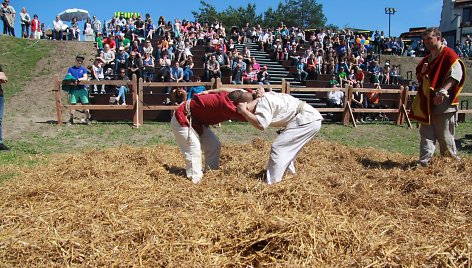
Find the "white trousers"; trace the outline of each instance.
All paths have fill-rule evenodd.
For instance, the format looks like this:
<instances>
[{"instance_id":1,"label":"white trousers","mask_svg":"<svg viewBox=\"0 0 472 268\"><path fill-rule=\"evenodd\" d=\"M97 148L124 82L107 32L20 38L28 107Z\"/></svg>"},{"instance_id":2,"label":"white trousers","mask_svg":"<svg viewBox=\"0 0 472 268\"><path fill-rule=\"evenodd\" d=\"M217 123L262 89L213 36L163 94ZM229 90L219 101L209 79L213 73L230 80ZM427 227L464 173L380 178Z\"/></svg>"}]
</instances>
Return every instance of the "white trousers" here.
<instances>
[{"instance_id":1,"label":"white trousers","mask_svg":"<svg viewBox=\"0 0 472 268\"><path fill-rule=\"evenodd\" d=\"M273 142L271 149L267 172L267 184L273 184L281 181L286 169L287 170L294 175L296 170L295 171L294 161L296 157L305 144L313 138L319 131L321 127L321 120L317 120L303 125L297 125L286 128Z\"/></svg>"},{"instance_id":2,"label":"white trousers","mask_svg":"<svg viewBox=\"0 0 472 268\"><path fill-rule=\"evenodd\" d=\"M202 135L199 136L194 130L180 125L180 124L176 119L174 114L171 120L171 127L177 143L185 159L186 165L186 176L191 179L193 183L199 183L203 177L202 158L202 150L205 157L205 169L218 169L221 150L221 144L219 140L209 127L204 127Z\"/></svg>"},{"instance_id":3,"label":"white trousers","mask_svg":"<svg viewBox=\"0 0 472 268\"><path fill-rule=\"evenodd\" d=\"M438 141L440 149L440 156L450 156L454 158L458 158L457 153L454 136L455 134L455 123L456 125L455 113L445 113L441 114L431 114L431 125L421 124L419 132L421 137L420 144L420 156L419 163L428 164L431 160L434 154L436 141Z\"/></svg>"}]
</instances>

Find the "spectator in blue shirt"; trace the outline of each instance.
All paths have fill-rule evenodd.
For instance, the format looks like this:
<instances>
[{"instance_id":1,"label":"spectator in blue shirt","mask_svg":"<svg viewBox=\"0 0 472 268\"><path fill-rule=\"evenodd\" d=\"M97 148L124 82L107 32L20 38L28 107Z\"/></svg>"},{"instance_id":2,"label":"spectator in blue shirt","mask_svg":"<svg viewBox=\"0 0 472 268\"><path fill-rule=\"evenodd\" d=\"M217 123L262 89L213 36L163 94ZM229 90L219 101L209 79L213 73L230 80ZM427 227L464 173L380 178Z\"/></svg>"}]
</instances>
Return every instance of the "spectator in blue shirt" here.
<instances>
[{"instance_id":1,"label":"spectator in blue shirt","mask_svg":"<svg viewBox=\"0 0 472 268\"><path fill-rule=\"evenodd\" d=\"M183 70L180 66L179 62L177 61L176 60L173 66L172 66L170 75L171 81L175 82L179 82L183 81Z\"/></svg>"},{"instance_id":2,"label":"spectator in blue shirt","mask_svg":"<svg viewBox=\"0 0 472 268\"><path fill-rule=\"evenodd\" d=\"M80 85L80 81L86 81L88 77L87 75L88 71L82 64L85 58L79 55L75 57L76 62L75 65L69 68L67 74L72 76L76 79L74 83L76 87L73 89L69 90L69 100L71 105L75 105L79 100L83 104L89 104L88 93L86 85ZM70 114L69 124L74 124L74 114L75 110L71 109ZM88 124L90 123L89 118L89 109L85 110L86 116L86 123Z\"/></svg>"},{"instance_id":3,"label":"spectator in blue shirt","mask_svg":"<svg viewBox=\"0 0 472 268\"><path fill-rule=\"evenodd\" d=\"M187 97L188 101L190 99L195 95L206 90L205 86L201 85L199 86L193 86L188 89L187 93ZM197 77L195 82L200 83L201 81L201 77Z\"/></svg>"}]
</instances>

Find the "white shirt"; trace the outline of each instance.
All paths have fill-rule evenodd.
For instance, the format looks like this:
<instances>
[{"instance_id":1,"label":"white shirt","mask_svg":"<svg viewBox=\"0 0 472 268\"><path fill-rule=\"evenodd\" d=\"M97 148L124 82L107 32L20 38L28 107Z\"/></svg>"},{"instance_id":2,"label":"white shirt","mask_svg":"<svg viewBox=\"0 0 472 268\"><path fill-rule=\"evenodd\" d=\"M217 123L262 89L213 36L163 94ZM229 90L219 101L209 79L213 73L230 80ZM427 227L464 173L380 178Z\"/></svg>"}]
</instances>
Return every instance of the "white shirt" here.
<instances>
[{"instance_id":1,"label":"white shirt","mask_svg":"<svg viewBox=\"0 0 472 268\"><path fill-rule=\"evenodd\" d=\"M322 120L322 117L318 111L308 104L304 103L303 108L299 113L298 109L301 101L291 95L272 92L266 92L256 105L255 114L258 121L264 129L271 127L285 127L290 123L296 119L296 124L301 125L318 120Z\"/></svg>"},{"instance_id":2,"label":"white shirt","mask_svg":"<svg viewBox=\"0 0 472 268\"><path fill-rule=\"evenodd\" d=\"M64 24L63 23L60 19L59 21L54 20L53 23L53 28L57 31L58 31L62 30Z\"/></svg>"},{"instance_id":3,"label":"white shirt","mask_svg":"<svg viewBox=\"0 0 472 268\"><path fill-rule=\"evenodd\" d=\"M341 91L330 91L328 94L328 98L332 100L334 100L335 104L340 105L342 102L342 98L344 97L344 93Z\"/></svg>"}]
</instances>

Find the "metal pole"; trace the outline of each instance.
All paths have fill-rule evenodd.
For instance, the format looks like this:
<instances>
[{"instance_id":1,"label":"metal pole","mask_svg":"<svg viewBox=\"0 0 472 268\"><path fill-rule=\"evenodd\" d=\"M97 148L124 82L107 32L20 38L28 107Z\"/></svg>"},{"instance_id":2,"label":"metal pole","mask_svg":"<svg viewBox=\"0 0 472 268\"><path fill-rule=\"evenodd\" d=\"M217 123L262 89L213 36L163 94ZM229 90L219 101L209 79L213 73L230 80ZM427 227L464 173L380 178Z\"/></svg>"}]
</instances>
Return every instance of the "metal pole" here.
<instances>
[{"instance_id":1,"label":"metal pole","mask_svg":"<svg viewBox=\"0 0 472 268\"><path fill-rule=\"evenodd\" d=\"M388 13L389 17L389 21L388 25L389 29L389 39L391 37L390 30L391 15L391 12Z\"/></svg>"}]
</instances>

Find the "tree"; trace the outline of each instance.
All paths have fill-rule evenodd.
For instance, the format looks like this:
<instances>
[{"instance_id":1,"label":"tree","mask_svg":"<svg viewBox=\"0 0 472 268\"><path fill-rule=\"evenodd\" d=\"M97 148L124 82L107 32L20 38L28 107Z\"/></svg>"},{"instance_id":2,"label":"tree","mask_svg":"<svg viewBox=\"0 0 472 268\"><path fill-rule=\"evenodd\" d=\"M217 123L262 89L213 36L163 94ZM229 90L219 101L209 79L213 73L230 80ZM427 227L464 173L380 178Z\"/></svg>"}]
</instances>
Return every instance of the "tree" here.
<instances>
[{"instance_id":1,"label":"tree","mask_svg":"<svg viewBox=\"0 0 472 268\"><path fill-rule=\"evenodd\" d=\"M225 11L217 12L214 6L202 0L200 0L201 6L198 11L191 11L195 19L201 23L207 22L212 23L218 20L228 27L235 26L241 27L248 23L252 26L259 24L265 27L276 27L282 22L289 27L294 26L304 28L316 28L323 27L326 22L326 18L323 13L322 6L315 0L287 0L283 3L279 2L277 9L269 8L261 15L256 15L256 4L248 4L246 8L242 7L236 8L229 6Z\"/></svg>"},{"instance_id":2,"label":"tree","mask_svg":"<svg viewBox=\"0 0 472 268\"><path fill-rule=\"evenodd\" d=\"M215 7L208 3L203 0L200 1L201 7L199 8L199 12L193 11L192 12L193 17L194 16L195 20L202 24L206 22L210 24L214 22L219 20L219 13L217 12Z\"/></svg>"}]
</instances>

